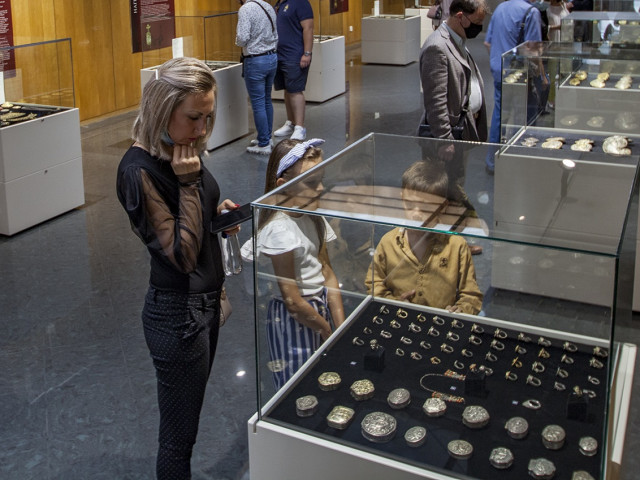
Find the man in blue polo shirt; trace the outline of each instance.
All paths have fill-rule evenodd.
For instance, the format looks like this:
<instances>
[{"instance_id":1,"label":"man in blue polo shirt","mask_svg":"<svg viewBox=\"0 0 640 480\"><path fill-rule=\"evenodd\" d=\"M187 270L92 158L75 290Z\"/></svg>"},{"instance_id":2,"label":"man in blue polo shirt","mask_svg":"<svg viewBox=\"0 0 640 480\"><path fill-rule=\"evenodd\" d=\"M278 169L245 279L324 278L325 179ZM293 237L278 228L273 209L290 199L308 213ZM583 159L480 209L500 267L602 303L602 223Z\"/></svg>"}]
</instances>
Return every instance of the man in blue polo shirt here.
<instances>
[{"instance_id":1,"label":"man in blue polo shirt","mask_svg":"<svg viewBox=\"0 0 640 480\"><path fill-rule=\"evenodd\" d=\"M494 82L494 108L490 126L489 143L500 143L501 129L501 120L502 54L512 49L521 43L527 41L541 41L541 20L540 11L527 0L508 0L498 5L491 18L485 39L485 43L490 53L490 67ZM492 173L494 168L493 156L489 155L487 159L487 171Z\"/></svg>"},{"instance_id":2,"label":"man in blue polo shirt","mask_svg":"<svg viewBox=\"0 0 640 480\"><path fill-rule=\"evenodd\" d=\"M274 85L275 90L284 90L284 98L287 116L287 121L283 126L274 132L274 136L288 136L292 139L302 140L306 139L306 130L304 126L305 106L304 92L312 56L313 38L313 10L308 0L278 0L276 4L278 41L277 51L278 55L278 65Z\"/></svg>"}]
</instances>

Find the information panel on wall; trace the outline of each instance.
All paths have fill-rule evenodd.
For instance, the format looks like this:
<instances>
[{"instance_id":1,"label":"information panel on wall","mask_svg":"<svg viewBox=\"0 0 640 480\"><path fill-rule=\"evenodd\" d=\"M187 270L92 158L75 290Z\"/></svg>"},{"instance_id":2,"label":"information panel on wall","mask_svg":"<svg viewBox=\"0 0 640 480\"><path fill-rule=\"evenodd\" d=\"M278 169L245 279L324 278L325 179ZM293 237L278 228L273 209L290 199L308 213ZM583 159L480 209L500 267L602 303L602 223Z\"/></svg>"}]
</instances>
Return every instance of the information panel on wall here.
<instances>
[{"instance_id":1,"label":"information panel on wall","mask_svg":"<svg viewBox=\"0 0 640 480\"><path fill-rule=\"evenodd\" d=\"M130 0L130 12L132 32L132 52L134 53L161 48L172 46L172 39L175 38L175 24L174 17L175 11L174 4L174 0Z\"/></svg>"},{"instance_id":2,"label":"information panel on wall","mask_svg":"<svg viewBox=\"0 0 640 480\"><path fill-rule=\"evenodd\" d=\"M10 47L13 46L13 34L11 8L10 0L0 0L0 48ZM15 70L15 58L12 50L4 50L2 55L0 71L5 72Z\"/></svg>"}]
</instances>

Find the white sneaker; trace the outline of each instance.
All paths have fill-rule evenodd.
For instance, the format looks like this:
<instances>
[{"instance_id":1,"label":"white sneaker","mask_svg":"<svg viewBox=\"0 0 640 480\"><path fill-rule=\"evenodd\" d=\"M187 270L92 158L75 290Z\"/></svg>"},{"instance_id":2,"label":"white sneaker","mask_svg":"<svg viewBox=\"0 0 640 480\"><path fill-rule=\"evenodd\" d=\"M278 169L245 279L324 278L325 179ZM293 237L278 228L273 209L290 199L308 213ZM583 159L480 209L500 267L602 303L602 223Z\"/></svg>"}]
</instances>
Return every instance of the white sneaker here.
<instances>
[{"instance_id":1,"label":"white sneaker","mask_svg":"<svg viewBox=\"0 0 640 480\"><path fill-rule=\"evenodd\" d=\"M251 146L258 146L259 144L259 142L257 138L251 140L250 143ZM272 137L269 144L273 147L275 144L274 140Z\"/></svg>"},{"instance_id":2,"label":"white sneaker","mask_svg":"<svg viewBox=\"0 0 640 480\"><path fill-rule=\"evenodd\" d=\"M290 139L297 140L305 140L306 136L306 128L299 126L296 125L293 132L290 137Z\"/></svg>"},{"instance_id":3,"label":"white sneaker","mask_svg":"<svg viewBox=\"0 0 640 480\"><path fill-rule=\"evenodd\" d=\"M273 134L275 136L287 136L291 135L294 131L294 126L291 121L287 120L283 126L275 131Z\"/></svg>"},{"instance_id":4,"label":"white sneaker","mask_svg":"<svg viewBox=\"0 0 640 480\"><path fill-rule=\"evenodd\" d=\"M250 146L246 148L246 151L253 154L266 155L270 155L272 151L271 143L267 145L262 147L255 145L257 146Z\"/></svg>"}]
</instances>

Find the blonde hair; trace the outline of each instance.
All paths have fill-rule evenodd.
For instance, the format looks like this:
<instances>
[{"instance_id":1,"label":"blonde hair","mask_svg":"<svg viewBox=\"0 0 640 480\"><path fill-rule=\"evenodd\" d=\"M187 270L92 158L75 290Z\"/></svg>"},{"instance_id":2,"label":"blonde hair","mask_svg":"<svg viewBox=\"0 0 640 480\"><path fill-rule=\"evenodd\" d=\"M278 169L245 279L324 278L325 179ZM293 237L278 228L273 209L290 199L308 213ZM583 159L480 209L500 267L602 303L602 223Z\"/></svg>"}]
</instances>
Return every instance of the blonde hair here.
<instances>
[{"instance_id":1,"label":"blonde hair","mask_svg":"<svg viewBox=\"0 0 640 480\"><path fill-rule=\"evenodd\" d=\"M185 99L190 94L206 94L212 91L217 100L217 85L211 69L203 62L194 58L182 57L169 60L160 66L155 72L155 76L144 86L138 114L133 126L132 138L146 147L151 155L170 161L172 157L172 148L162 138L167 132L172 113ZM199 153L204 152L215 122L215 106L211 120L207 123L205 136L199 137L194 146Z\"/></svg>"}]
</instances>

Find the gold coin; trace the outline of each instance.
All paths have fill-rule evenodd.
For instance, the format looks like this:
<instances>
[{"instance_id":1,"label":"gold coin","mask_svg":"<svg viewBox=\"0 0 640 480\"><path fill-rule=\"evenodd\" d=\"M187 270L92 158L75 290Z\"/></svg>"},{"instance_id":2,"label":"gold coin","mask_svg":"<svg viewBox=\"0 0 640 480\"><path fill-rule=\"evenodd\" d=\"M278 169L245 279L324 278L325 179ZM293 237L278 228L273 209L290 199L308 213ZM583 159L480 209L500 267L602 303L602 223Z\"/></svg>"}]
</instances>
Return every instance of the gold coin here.
<instances>
[{"instance_id":1,"label":"gold coin","mask_svg":"<svg viewBox=\"0 0 640 480\"><path fill-rule=\"evenodd\" d=\"M610 78L610 74L607 72L602 72L598 74L597 75L597 79L604 81L608 80Z\"/></svg>"},{"instance_id":2,"label":"gold coin","mask_svg":"<svg viewBox=\"0 0 640 480\"><path fill-rule=\"evenodd\" d=\"M509 76L505 77L505 83L512 84L517 82L517 79L512 75L507 75Z\"/></svg>"},{"instance_id":3,"label":"gold coin","mask_svg":"<svg viewBox=\"0 0 640 480\"><path fill-rule=\"evenodd\" d=\"M622 90L629 89L631 85L630 84L630 83L618 81L614 86L615 86L615 88Z\"/></svg>"},{"instance_id":4,"label":"gold coin","mask_svg":"<svg viewBox=\"0 0 640 480\"><path fill-rule=\"evenodd\" d=\"M605 86L605 82L603 80L596 78L590 82L590 85L595 88L602 88Z\"/></svg>"},{"instance_id":5,"label":"gold coin","mask_svg":"<svg viewBox=\"0 0 640 480\"><path fill-rule=\"evenodd\" d=\"M573 86L577 86L580 85L581 81L579 78L575 77L571 79L570 78L569 84Z\"/></svg>"},{"instance_id":6,"label":"gold coin","mask_svg":"<svg viewBox=\"0 0 640 480\"><path fill-rule=\"evenodd\" d=\"M580 70L575 73L574 77L580 80L584 80L587 79L587 72L583 70Z\"/></svg>"}]
</instances>

